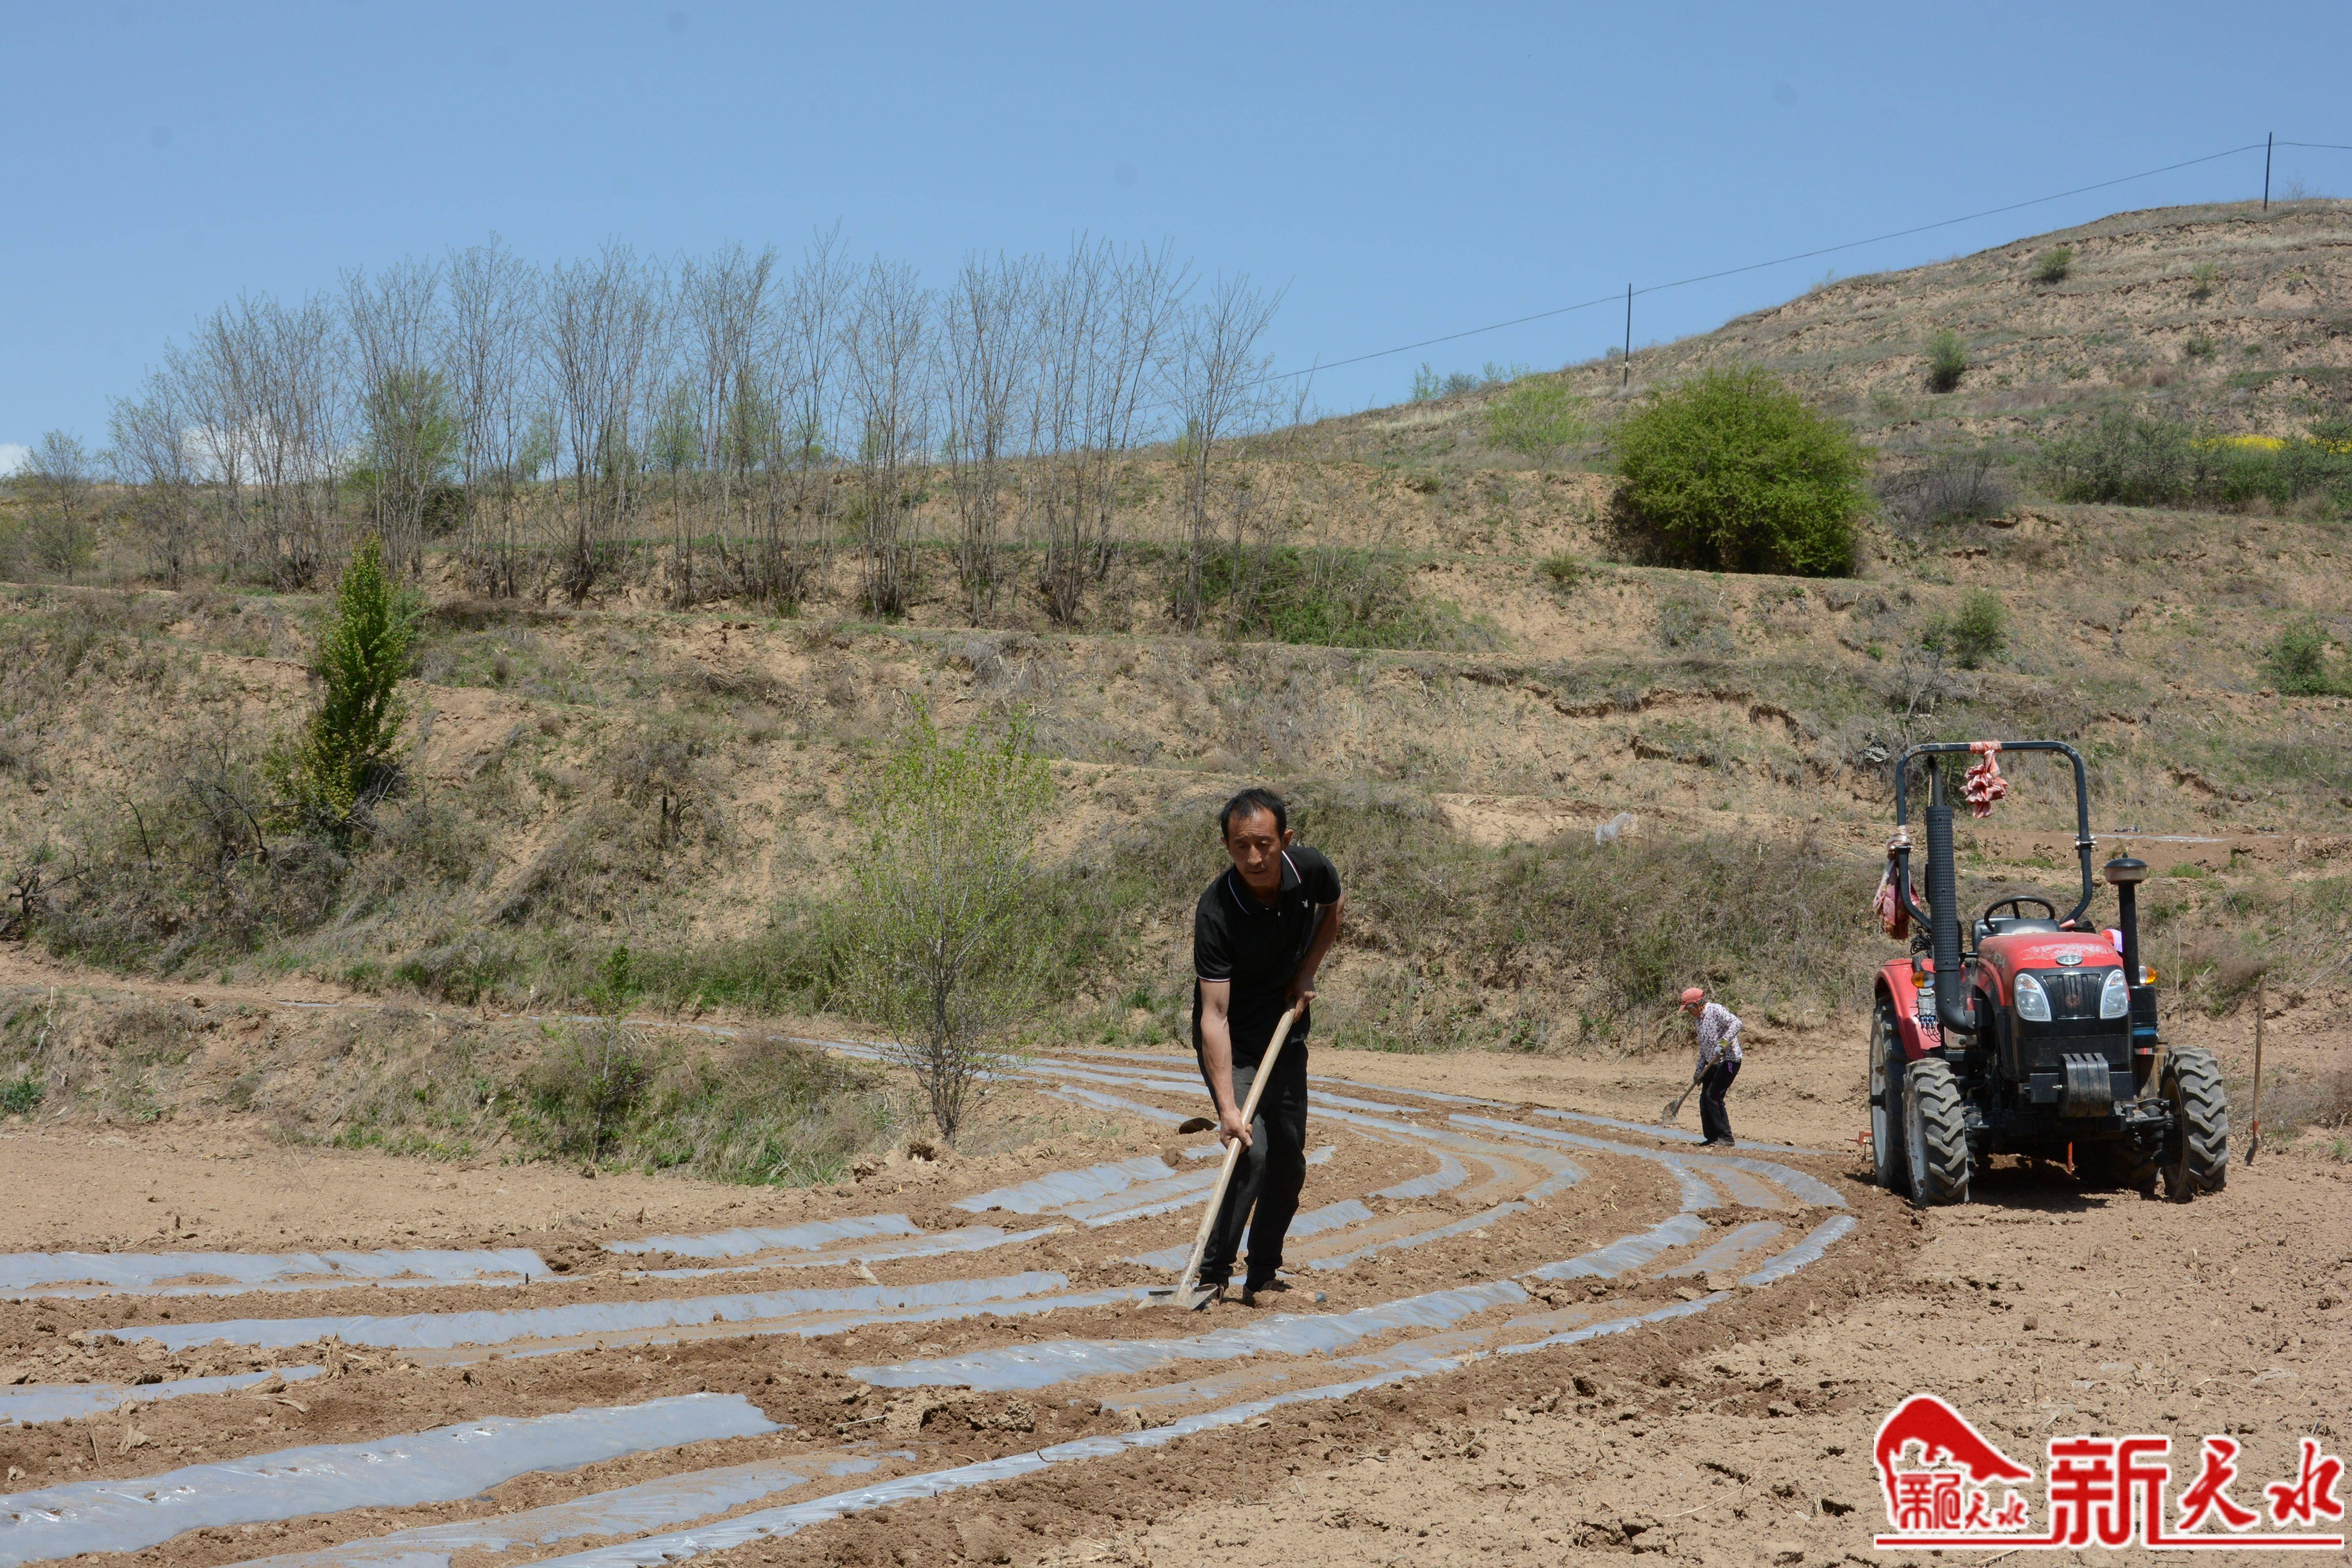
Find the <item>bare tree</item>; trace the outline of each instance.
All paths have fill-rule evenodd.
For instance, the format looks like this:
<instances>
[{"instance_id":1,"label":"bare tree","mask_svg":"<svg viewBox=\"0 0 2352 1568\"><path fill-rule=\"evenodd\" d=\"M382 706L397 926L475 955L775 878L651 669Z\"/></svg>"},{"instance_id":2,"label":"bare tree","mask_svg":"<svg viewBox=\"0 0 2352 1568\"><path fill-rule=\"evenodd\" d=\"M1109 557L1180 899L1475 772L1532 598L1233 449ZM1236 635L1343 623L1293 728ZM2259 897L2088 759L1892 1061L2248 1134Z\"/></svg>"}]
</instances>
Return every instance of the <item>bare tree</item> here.
<instances>
[{"instance_id":1,"label":"bare tree","mask_svg":"<svg viewBox=\"0 0 2352 1568\"><path fill-rule=\"evenodd\" d=\"M372 280L361 270L343 274L344 305L352 349L358 411L365 436L367 492L373 529L383 542L385 563L394 575L417 576L421 571L428 508L456 462L462 438L446 377L436 359L445 332L439 319L440 265L409 260L386 268Z\"/></svg>"},{"instance_id":2,"label":"bare tree","mask_svg":"<svg viewBox=\"0 0 2352 1568\"><path fill-rule=\"evenodd\" d=\"M256 553L271 580L285 587L308 586L328 559L340 464L338 363L341 353L333 310L318 296L290 307L274 300L242 297L205 322L187 363L196 403L203 459L225 485L225 522L232 561L244 562ZM250 486L252 505L249 531L245 489Z\"/></svg>"},{"instance_id":3,"label":"bare tree","mask_svg":"<svg viewBox=\"0 0 2352 1568\"><path fill-rule=\"evenodd\" d=\"M211 488L216 501L217 553L226 572L234 575L246 568L250 542L247 537L245 490L251 476L244 434L253 422L257 369L251 364L247 335L238 331L236 315L225 306L205 321L187 347L168 351L166 374L178 394L173 400L190 422L187 443L200 479Z\"/></svg>"},{"instance_id":4,"label":"bare tree","mask_svg":"<svg viewBox=\"0 0 2352 1568\"><path fill-rule=\"evenodd\" d=\"M521 484L537 474L537 462L525 466L534 412L528 404L538 277L494 238L489 244L453 254L446 264L449 302L438 356L448 376L458 428L457 458L462 490L461 549L474 581L495 596L516 596L522 553L519 513Z\"/></svg>"},{"instance_id":5,"label":"bare tree","mask_svg":"<svg viewBox=\"0 0 2352 1568\"><path fill-rule=\"evenodd\" d=\"M680 276L678 306L686 365L683 384L691 388L697 479L694 510L707 517L722 566L732 580L745 580L747 520L739 514L751 505L753 474L772 449L777 414L771 403L762 353L774 340L772 280L777 258L772 247L752 254L736 244L702 261L688 261ZM677 585L683 597L692 598L690 556Z\"/></svg>"},{"instance_id":6,"label":"bare tree","mask_svg":"<svg viewBox=\"0 0 2352 1568\"><path fill-rule=\"evenodd\" d=\"M195 565L197 536L196 491L198 473L191 453L179 380L164 371L150 374L143 398L113 400L110 420L112 467L118 480L132 490L131 512L134 526L170 586L178 590Z\"/></svg>"},{"instance_id":7,"label":"bare tree","mask_svg":"<svg viewBox=\"0 0 2352 1568\"><path fill-rule=\"evenodd\" d=\"M1014 432L1014 414L1033 363L1028 334L1034 323L1034 262L998 256L993 261L968 257L943 304L943 387L949 427L945 454L959 518L958 573L969 616L977 624L994 615L1000 581L999 536L1006 460Z\"/></svg>"},{"instance_id":8,"label":"bare tree","mask_svg":"<svg viewBox=\"0 0 2352 1568\"><path fill-rule=\"evenodd\" d=\"M566 504L555 513L559 584L575 604L584 601L609 565L610 548L624 542L639 503L639 436L651 389L662 311L652 279L629 248L613 245L595 260L559 266L549 277L541 342L569 474Z\"/></svg>"},{"instance_id":9,"label":"bare tree","mask_svg":"<svg viewBox=\"0 0 2352 1568\"><path fill-rule=\"evenodd\" d=\"M811 578L829 563L835 520L834 487L829 480L836 461L835 432L842 394L842 342L855 275L843 252L837 226L814 235L793 279L766 360L765 397L780 415L759 517L761 531L753 572L753 592L779 605L798 605Z\"/></svg>"},{"instance_id":10,"label":"bare tree","mask_svg":"<svg viewBox=\"0 0 2352 1568\"><path fill-rule=\"evenodd\" d=\"M1183 314L1169 387L1184 428L1177 448L1182 477L1184 520L1184 568L1174 607L1178 620L1189 630L1198 628L1204 605L1203 574L1215 533L1213 480L1221 445L1248 429L1271 408L1267 390L1271 362L1259 347L1279 301L1251 288L1245 276L1218 279L1206 300ZM1235 547L1242 544L1237 513Z\"/></svg>"},{"instance_id":11,"label":"bare tree","mask_svg":"<svg viewBox=\"0 0 2352 1568\"><path fill-rule=\"evenodd\" d=\"M1118 463L1144 429L1145 396L1168 350L1171 321L1191 284L1190 267L1175 261L1167 247L1122 254L1115 246L1080 239L1037 294L1036 377L1030 425L1033 460L1025 506L1043 545L1040 586L1048 615L1066 625L1081 617L1085 593L1107 576L1115 557Z\"/></svg>"},{"instance_id":12,"label":"bare tree","mask_svg":"<svg viewBox=\"0 0 2352 1568\"><path fill-rule=\"evenodd\" d=\"M843 349L851 411L857 422L856 475L861 550L860 593L865 608L877 615L902 614L912 592L914 559L910 520L914 471L927 446L932 397L927 342L930 300L911 268L877 258L866 268L843 330Z\"/></svg>"},{"instance_id":13,"label":"bare tree","mask_svg":"<svg viewBox=\"0 0 2352 1568\"><path fill-rule=\"evenodd\" d=\"M16 478L17 489L31 500L30 535L37 558L42 566L71 582L93 563L98 540L92 459L78 438L60 429L45 433L31 447Z\"/></svg>"}]
</instances>

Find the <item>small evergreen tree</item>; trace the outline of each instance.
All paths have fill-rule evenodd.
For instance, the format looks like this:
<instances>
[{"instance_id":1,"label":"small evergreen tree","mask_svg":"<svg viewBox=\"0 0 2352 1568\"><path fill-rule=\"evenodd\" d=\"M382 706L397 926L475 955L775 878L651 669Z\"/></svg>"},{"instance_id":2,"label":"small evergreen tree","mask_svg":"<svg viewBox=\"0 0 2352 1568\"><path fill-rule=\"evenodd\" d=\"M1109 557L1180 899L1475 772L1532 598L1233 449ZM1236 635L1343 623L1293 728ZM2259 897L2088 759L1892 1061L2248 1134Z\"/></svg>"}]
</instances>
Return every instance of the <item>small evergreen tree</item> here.
<instances>
[{"instance_id":1,"label":"small evergreen tree","mask_svg":"<svg viewBox=\"0 0 2352 1568\"><path fill-rule=\"evenodd\" d=\"M333 605L319 628L310 668L324 689L299 739L272 758L274 773L299 824L345 843L366 828L373 806L398 781L396 754L408 713L398 685L406 675L421 607L414 593L395 587L383 563L381 542L370 535L340 578Z\"/></svg>"},{"instance_id":2,"label":"small evergreen tree","mask_svg":"<svg viewBox=\"0 0 2352 1568\"><path fill-rule=\"evenodd\" d=\"M2315 622L2303 621L2283 628L2267 649L2263 667L2276 690L2292 695L2326 695L2338 689L2328 668L2326 636Z\"/></svg>"},{"instance_id":3,"label":"small evergreen tree","mask_svg":"<svg viewBox=\"0 0 2352 1568\"><path fill-rule=\"evenodd\" d=\"M1966 351L1957 333L1946 329L1934 334L1928 344L1927 384L1936 393L1948 393L1956 389L1970 367Z\"/></svg>"}]
</instances>

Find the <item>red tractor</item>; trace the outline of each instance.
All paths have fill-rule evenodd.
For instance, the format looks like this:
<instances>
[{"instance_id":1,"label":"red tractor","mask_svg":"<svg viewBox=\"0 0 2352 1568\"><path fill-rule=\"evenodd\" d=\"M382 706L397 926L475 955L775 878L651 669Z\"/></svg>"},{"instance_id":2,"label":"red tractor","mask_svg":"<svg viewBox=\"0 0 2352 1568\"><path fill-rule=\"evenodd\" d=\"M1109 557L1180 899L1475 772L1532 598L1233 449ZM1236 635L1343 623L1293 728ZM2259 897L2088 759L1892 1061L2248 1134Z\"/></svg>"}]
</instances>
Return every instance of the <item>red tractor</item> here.
<instances>
[{"instance_id":1,"label":"red tractor","mask_svg":"<svg viewBox=\"0 0 2352 1568\"><path fill-rule=\"evenodd\" d=\"M2126 855L2103 868L2119 900L2118 931L2102 932L2083 919L2095 896L2084 762L2063 742L2000 742L1998 752L2050 752L2072 762L2075 788L2081 897L2065 915L2040 896L2003 897L1975 920L1963 946L1945 758L1988 749L1961 742L1916 745L1904 752L1895 769L1896 832L1888 866L1895 915L1917 922L1908 959L1885 964L1877 980L1867 1083L1877 1181L1923 1206L1968 1201L1971 1176L1997 1152L2066 1161L2089 1183L2155 1194L2158 1181L2176 1202L2224 1186L2228 1164L2228 1110L2218 1065L2206 1049L2163 1046L2152 975L2140 963L2136 895L2147 866ZM1914 899L1906 792L1914 761L1924 761L1928 775L1927 909Z\"/></svg>"}]
</instances>

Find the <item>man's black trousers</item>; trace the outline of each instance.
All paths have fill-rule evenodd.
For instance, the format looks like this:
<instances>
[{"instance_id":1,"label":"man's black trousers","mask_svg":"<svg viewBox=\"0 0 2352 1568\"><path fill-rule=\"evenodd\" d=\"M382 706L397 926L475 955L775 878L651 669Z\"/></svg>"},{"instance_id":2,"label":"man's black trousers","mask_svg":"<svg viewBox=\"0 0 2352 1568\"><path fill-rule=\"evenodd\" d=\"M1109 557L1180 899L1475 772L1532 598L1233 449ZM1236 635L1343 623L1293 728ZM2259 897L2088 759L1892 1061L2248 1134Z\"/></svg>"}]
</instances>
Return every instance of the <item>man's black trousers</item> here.
<instances>
[{"instance_id":1,"label":"man's black trousers","mask_svg":"<svg viewBox=\"0 0 2352 1568\"><path fill-rule=\"evenodd\" d=\"M1247 1237L1248 1265L1245 1284L1255 1287L1272 1279L1281 1265L1284 1238L1296 1213L1306 1173L1307 1066L1305 1042L1295 1038L1285 1044L1252 1124L1252 1144L1242 1155L1211 1236L1198 1279L1204 1287L1227 1283ZM1245 1104L1259 1068L1239 1065L1234 1070L1233 1093L1235 1106Z\"/></svg>"},{"instance_id":2,"label":"man's black trousers","mask_svg":"<svg viewBox=\"0 0 2352 1568\"><path fill-rule=\"evenodd\" d=\"M1710 1067L1703 1077L1699 1104L1700 1118L1705 1139L1730 1142L1732 1135L1725 1103L1725 1096L1738 1073L1740 1062L1724 1057Z\"/></svg>"}]
</instances>

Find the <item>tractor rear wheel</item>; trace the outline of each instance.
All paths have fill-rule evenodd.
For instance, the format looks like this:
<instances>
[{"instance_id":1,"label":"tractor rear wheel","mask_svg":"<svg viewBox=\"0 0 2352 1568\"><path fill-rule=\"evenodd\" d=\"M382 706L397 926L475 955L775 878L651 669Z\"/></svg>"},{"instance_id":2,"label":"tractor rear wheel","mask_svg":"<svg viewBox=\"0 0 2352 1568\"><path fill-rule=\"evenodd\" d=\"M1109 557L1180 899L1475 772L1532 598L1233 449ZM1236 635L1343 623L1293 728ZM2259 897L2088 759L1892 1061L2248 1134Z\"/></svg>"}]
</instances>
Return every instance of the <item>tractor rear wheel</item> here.
<instances>
[{"instance_id":1,"label":"tractor rear wheel","mask_svg":"<svg viewBox=\"0 0 2352 1568\"><path fill-rule=\"evenodd\" d=\"M2228 1106L2218 1065L2207 1050L2189 1047L2169 1052L2163 1069L2160 1090L2173 1110L2173 1124L2159 1169L2168 1198L2184 1203L2199 1193L2221 1191L2225 1185L2228 1167Z\"/></svg>"},{"instance_id":2,"label":"tractor rear wheel","mask_svg":"<svg viewBox=\"0 0 2352 1568\"><path fill-rule=\"evenodd\" d=\"M2145 1153L2137 1143L2127 1138L2078 1148L2075 1163L2077 1177L2088 1189L2132 1189L2146 1197L2154 1197L2158 1176L2158 1161Z\"/></svg>"},{"instance_id":3,"label":"tractor rear wheel","mask_svg":"<svg viewBox=\"0 0 2352 1568\"><path fill-rule=\"evenodd\" d=\"M1931 1058L1910 1063L1903 1099L1905 1139L1912 1203L1918 1207L1968 1202L1970 1162L1962 1102L1955 1077L1947 1062Z\"/></svg>"},{"instance_id":4,"label":"tractor rear wheel","mask_svg":"<svg viewBox=\"0 0 2352 1568\"><path fill-rule=\"evenodd\" d=\"M1898 1024L1891 1003L1882 999L1875 1010L1869 1049L1868 1092L1875 1183L1889 1192L1904 1191L1907 1177L1904 1152L1904 1118L1902 1089L1906 1067Z\"/></svg>"}]
</instances>

